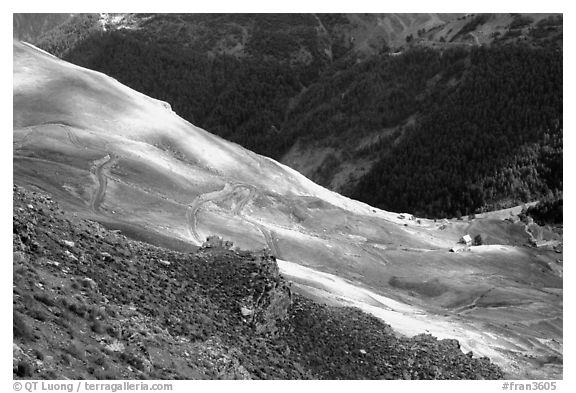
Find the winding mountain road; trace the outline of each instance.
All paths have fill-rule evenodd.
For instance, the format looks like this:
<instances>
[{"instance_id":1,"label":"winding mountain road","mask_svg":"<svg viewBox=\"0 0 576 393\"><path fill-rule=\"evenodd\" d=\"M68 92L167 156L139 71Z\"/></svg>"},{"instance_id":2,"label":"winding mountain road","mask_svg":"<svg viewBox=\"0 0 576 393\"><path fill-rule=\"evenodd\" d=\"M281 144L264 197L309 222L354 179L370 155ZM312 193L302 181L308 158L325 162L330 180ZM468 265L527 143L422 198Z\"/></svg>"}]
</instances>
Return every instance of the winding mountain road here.
<instances>
[{"instance_id":1,"label":"winding mountain road","mask_svg":"<svg viewBox=\"0 0 576 393\"><path fill-rule=\"evenodd\" d=\"M90 209L97 214L101 214L100 208L105 196L107 185L107 180L109 168L113 166L118 161L118 157L107 153L104 157L98 160L94 161L90 173L94 175L98 184L96 191L94 191L89 202ZM88 148L86 145L82 144L74 131L67 125L60 123L44 123L38 125L27 127L30 131L24 135L22 139L14 142L16 150L22 148L32 134L38 132L38 128L44 126L45 131L47 126L55 126L63 128L66 134L66 137L70 144L83 150ZM78 168L65 163L36 157L32 157L14 154L12 158L30 160L40 162L54 164L69 166L78 169Z\"/></svg>"},{"instance_id":2,"label":"winding mountain road","mask_svg":"<svg viewBox=\"0 0 576 393\"><path fill-rule=\"evenodd\" d=\"M222 189L200 195L188 206L186 217L189 224L188 227L190 237L194 239L198 244L202 244L203 240L200 235L197 228L198 222L198 213L204 204L211 201L224 200L236 191L246 188L250 193L234 206L232 213L257 228L261 233L264 238L265 242L273 255L279 258L279 250L275 233L259 222L252 218L245 216L242 212L247 204L253 199L257 192L256 186L240 183L226 183Z\"/></svg>"},{"instance_id":3,"label":"winding mountain road","mask_svg":"<svg viewBox=\"0 0 576 393\"><path fill-rule=\"evenodd\" d=\"M75 146L84 149L88 148L85 145L81 144L76 134L67 126L63 124L56 124L64 129L71 144Z\"/></svg>"},{"instance_id":4,"label":"winding mountain road","mask_svg":"<svg viewBox=\"0 0 576 393\"><path fill-rule=\"evenodd\" d=\"M22 138L21 140L13 140L13 144L16 144L16 149L22 148L32 134L38 133L40 127L42 131L49 130L44 126L55 126L63 128L70 143L74 146L86 149L87 147L80 142L76 134L72 131L70 127L64 124L60 123L54 123L50 122L31 126L24 127L19 129L18 131L29 130Z\"/></svg>"},{"instance_id":5,"label":"winding mountain road","mask_svg":"<svg viewBox=\"0 0 576 393\"><path fill-rule=\"evenodd\" d=\"M188 207L186 214L186 218L189 224L188 227L190 237L194 239L198 244L202 244L204 240L203 240L198 232L197 228L198 218L198 212L204 203L217 200L222 199L230 194L233 190L231 188L229 183L226 183L222 189L199 195L192 202Z\"/></svg>"},{"instance_id":6,"label":"winding mountain road","mask_svg":"<svg viewBox=\"0 0 576 393\"><path fill-rule=\"evenodd\" d=\"M118 159L118 157L108 154L104 157L94 162L94 166L91 168L91 172L95 175L98 183L98 189L94 192L90 201L90 209L95 213L101 213L100 206L104 199L106 191L107 185L107 176L106 171L116 163Z\"/></svg>"}]
</instances>

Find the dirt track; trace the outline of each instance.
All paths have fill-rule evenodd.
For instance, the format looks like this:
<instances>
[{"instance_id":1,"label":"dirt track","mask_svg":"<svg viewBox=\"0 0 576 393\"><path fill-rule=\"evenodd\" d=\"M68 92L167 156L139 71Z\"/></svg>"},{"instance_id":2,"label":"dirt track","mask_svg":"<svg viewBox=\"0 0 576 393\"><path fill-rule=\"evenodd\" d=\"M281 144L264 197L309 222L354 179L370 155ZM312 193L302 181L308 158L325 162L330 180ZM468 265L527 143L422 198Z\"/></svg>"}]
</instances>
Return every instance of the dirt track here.
<instances>
[{"instance_id":1,"label":"dirt track","mask_svg":"<svg viewBox=\"0 0 576 393\"><path fill-rule=\"evenodd\" d=\"M190 237L194 239L198 244L202 244L204 240L200 235L197 228L198 222L198 213L203 204L211 201L224 200L239 189L248 189L249 194L245 197L232 209L232 213L254 226L260 231L269 249L275 257L280 257L279 251L274 232L270 230L261 223L256 220L242 214L243 209L254 197L258 191L255 186L239 183L235 184L227 183L222 189L212 192L200 195L188 206L187 213L187 218Z\"/></svg>"},{"instance_id":2,"label":"dirt track","mask_svg":"<svg viewBox=\"0 0 576 393\"><path fill-rule=\"evenodd\" d=\"M90 209L95 213L101 213L100 206L105 196L107 185L107 175L105 172L106 170L115 164L118 158L109 154L101 159L96 161L94 166L91 171L93 170L98 182L98 186L97 190L93 194L90 203Z\"/></svg>"},{"instance_id":3,"label":"dirt track","mask_svg":"<svg viewBox=\"0 0 576 393\"><path fill-rule=\"evenodd\" d=\"M198 232L197 227L198 218L197 216L198 212L204 203L211 201L222 199L231 193L234 190L230 190L230 184L226 184L222 189L215 191L199 195L193 201L188 207L186 215L187 220L190 224L188 225L190 237L194 239L198 244L202 244L204 240L201 237Z\"/></svg>"},{"instance_id":4,"label":"dirt track","mask_svg":"<svg viewBox=\"0 0 576 393\"><path fill-rule=\"evenodd\" d=\"M73 145L77 147L79 147L83 149L87 149L85 148L87 147L80 143L80 142L76 134L67 126L63 124L54 124L64 128L65 131L67 135L68 139L71 143Z\"/></svg>"}]
</instances>

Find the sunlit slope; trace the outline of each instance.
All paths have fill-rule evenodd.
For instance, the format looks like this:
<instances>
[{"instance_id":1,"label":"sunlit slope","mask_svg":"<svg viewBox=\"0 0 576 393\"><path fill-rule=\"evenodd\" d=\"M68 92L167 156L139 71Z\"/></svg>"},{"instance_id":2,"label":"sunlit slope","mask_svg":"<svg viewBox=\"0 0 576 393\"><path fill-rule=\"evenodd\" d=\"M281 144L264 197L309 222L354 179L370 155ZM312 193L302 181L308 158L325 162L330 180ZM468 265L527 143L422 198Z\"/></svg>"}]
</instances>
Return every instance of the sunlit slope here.
<instances>
[{"instance_id":1,"label":"sunlit slope","mask_svg":"<svg viewBox=\"0 0 576 393\"><path fill-rule=\"evenodd\" d=\"M170 155L220 177L233 176L236 181L244 181L250 184L258 184L282 194L311 195L319 196L337 205L367 214L370 210L367 205L352 201L319 187L289 168L243 149L194 126L174 114L169 105L141 94L100 73L85 69L62 61L26 44L14 43L14 129L50 123L64 124L82 130L88 130L99 137L111 139L115 142L130 142L127 146L113 146L124 150L137 151L153 147L159 150L168 151ZM163 153L155 151L157 156Z\"/></svg>"},{"instance_id":2,"label":"sunlit slope","mask_svg":"<svg viewBox=\"0 0 576 393\"><path fill-rule=\"evenodd\" d=\"M405 326L415 312L423 327L430 321L430 332L436 335L466 337L466 346L481 354L495 354L507 372L545 377L561 375L562 301L561 256L552 251L524 247L531 239L522 224L488 218L466 221L437 222L379 210L322 188L291 169L195 127L172 112L168 104L143 95L102 74L63 62L26 44L14 43L14 121L13 146L14 182L37 187L49 192L72 213L98 220L129 235L158 244L184 249L201 244L210 233L232 240L239 247L249 249L269 248L278 258L290 262L280 266L298 285L299 290L332 302L345 301L326 282L326 274L334 275L355 288L364 288L390 300L377 302L375 307L398 314L390 322L400 333L413 333ZM463 253L448 252L463 234L477 230L485 231L492 245ZM307 267L305 274L293 268L294 264ZM445 318L449 324L437 323L438 317ZM374 313L384 318L391 313ZM441 330L455 324L454 330ZM532 366L541 371L526 370Z\"/></svg>"},{"instance_id":3,"label":"sunlit slope","mask_svg":"<svg viewBox=\"0 0 576 393\"><path fill-rule=\"evenodd\" d=\"M204 204L214 205L223 200L233 201L236 197L265 223L277 224L280 216L285 216L284 229L301 229L301 221L308 221L310 229L319 223L315 213L321 216L323 212L337 213L335 217L322 217L336 226L343 225L344 234L356 224L342 224L339 215L369 216L377 225L369 224L363 231L377 238L382 233L381 224L403 236L406 232L386 220L396 220L396 215L375 209L322 188L288 167L253 153L193 126L172 112L168 104L145 96L100 73L69 64L26 44L14 43L14 139L15 157L17 164L15 173L32 177L30 171L35 165L43 168L36 181L42 181L78 198L70 201L89 209L93 214L146 222L145 216L155 214L153 206L166 204L179 220L169 231L184 240L200 243L211 228L201 228L204 224L200 216L205 211ZM231 215L235 218L246 215L239 209L228 209L225 205L218 214ZM51 175L51 168L56 165L68 176ZM183 210L188 211L190 220L183 220ZM240 217L241 221L253 227L258 226ZM249 193L246 199L241 195L242 190ZM364 219L350 218L363 223ZM214 191L219 198L211 198ZM298 218L298 210L305 214Z\"/></svg>"}]
</instances>

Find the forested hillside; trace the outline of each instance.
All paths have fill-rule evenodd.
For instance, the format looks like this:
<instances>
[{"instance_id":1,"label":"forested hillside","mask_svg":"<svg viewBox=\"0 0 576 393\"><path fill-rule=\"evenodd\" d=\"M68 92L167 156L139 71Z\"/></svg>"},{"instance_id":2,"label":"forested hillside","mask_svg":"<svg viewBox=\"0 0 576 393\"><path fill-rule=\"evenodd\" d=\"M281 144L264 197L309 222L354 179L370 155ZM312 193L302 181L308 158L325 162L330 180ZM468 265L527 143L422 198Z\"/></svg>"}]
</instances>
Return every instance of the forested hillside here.
<instances>
[{"instance_id":1,"label":"forested hillside","mask_svg":"<svg viewBox=\"0 0 576 393\"><path fill-rule=\"evenodd\" d=\"M407 39L406 47L390 54L389 47L371 37L360 51L358 30L350 30L350 17L338 15L241 15L198 15L124 16L121 29L92 15L80 15L41 38L38 45L68 61L103 72L148 95L169 102L178 114L199 126L254 151L288 163L318 183L384 209L409 212L430 217L457 216L531 200L562 196L562 80L561 17L531 18L513 15L505 34L493 30L491 45L474 46L477 30L495 26L494 16L459 17L453 32L448 23L420 31L421 38ZM449 42L430 49L423 40L433 37L439 45L445 30L451 33ZM303 160L303 155L326 154L313 165Z\"/></svg>"},{"instance_id":2,"label":"forested hillside","mask_svg":"<svg viewBox=\"0 0 576 393\"><path fill-rule=\"evenodd\" d=\"M357 198L387 209L412 211L417 214L436 216L470 214L484 207L496 208L507 202L535 200L562 191L562 55L556 51L531 49L519 47L473 49L466 58L469 64L458 87L441 91L430 103L417 122L391 152L382 157L360 184L353 194Z\"/></svg>"}]
</instances>

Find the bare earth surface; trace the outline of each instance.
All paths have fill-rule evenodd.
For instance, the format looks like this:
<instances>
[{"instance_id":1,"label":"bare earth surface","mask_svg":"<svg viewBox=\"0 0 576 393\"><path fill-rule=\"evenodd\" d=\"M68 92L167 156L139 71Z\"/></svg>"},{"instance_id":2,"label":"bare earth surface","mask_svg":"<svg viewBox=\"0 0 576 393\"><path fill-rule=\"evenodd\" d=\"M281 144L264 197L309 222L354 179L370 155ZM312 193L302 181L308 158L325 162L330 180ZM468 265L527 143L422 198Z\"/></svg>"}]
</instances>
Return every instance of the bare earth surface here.
<instances>
[{"instance_id":1,"label":"bare earth surface","mask_svg":"<svg viewBox=\"0 0 576 393\"><path fill-rule=\"evenodd\" d=\"M38 187L53 196L67 212L97 221L133 237L177 250L188 250L200 245L208 235L217 234L243 249L260 250L267 247L278 259L279 268L300 293L329 304L355 306L387 322L399 334L411 336L427 332L440 338L456 338L464 349L480 356L489 356L511 378L562 378L562 235L549 230L540 230L537 237L522 223L512 219L511 212L480 216L473 220L433 221L379 210L336 194L315 184L292 169L209 134L178 117L165 104L134 91L104 75L68 64L26 45L14 43L14 122L13 144L14 183ZM463 234L483 234L486 245L450 252ZM535 248L535 239L546 245Z\"/></svg>"}]
</instances>

